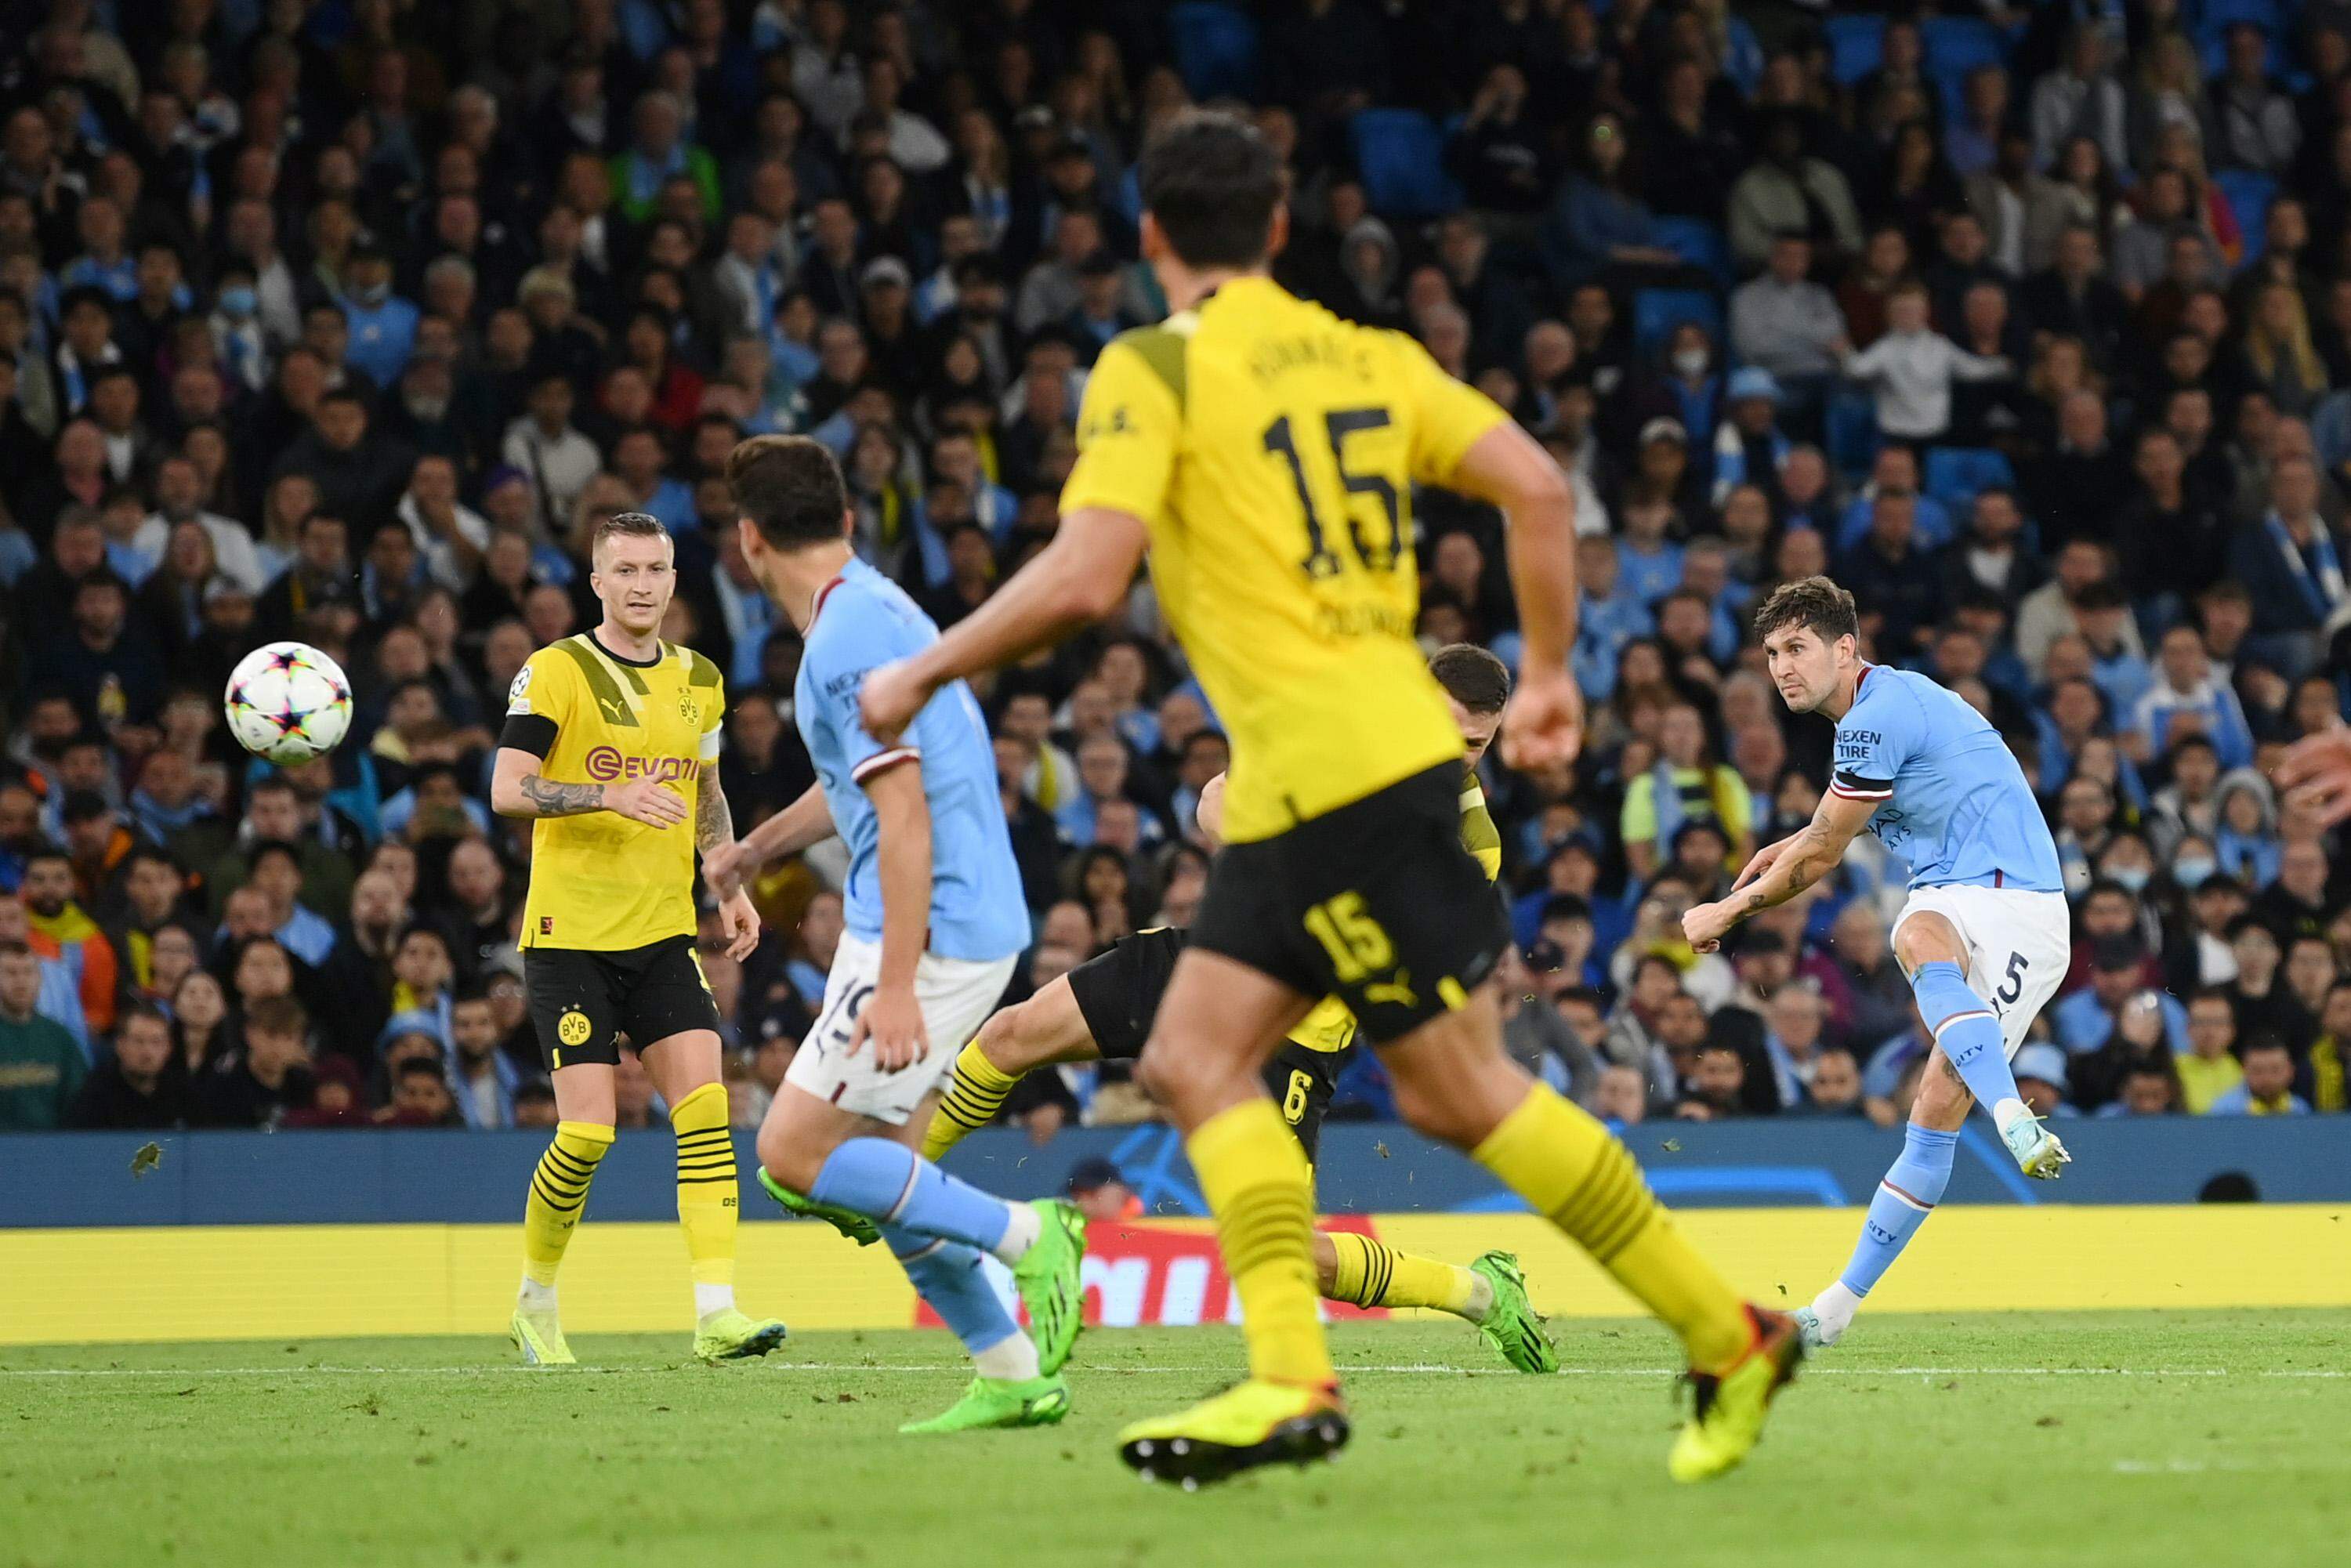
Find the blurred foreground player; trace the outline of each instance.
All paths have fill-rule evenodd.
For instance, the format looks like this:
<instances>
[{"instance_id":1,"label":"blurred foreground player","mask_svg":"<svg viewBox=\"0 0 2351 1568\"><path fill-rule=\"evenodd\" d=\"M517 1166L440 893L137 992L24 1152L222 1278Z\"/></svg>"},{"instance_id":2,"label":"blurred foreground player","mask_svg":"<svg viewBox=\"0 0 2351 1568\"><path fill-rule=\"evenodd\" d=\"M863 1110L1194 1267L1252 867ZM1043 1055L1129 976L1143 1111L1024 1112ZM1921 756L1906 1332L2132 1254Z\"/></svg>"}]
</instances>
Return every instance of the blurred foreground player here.
<instances>
[{"instance_id":1,"label":"blurred foreground player","mask_svg":"<svg viewBox=\"0 0 2351 1568\"><path fill-rule=\"evenodd\" d=\"M1172 120L1144 152L1142 245L1175 313L1163 325L1124 332L1102 353L1085 391L1076 465L1051 546L933 647L866 677L862 695L868 728L885 739L901 732L941 685L1068 634L1121 605L1148 548L1160 601L1234 743L1223 852L1139 1064L1140 1079L1182 1128L1245 1313L1249 1378L1192 1409L1123 1432L1121 1455L1144 1474L1196 1484L1260 1465L1322 1458L1347 1440L1346 1411L1317 1312L1311 1172L1261 1080L1285 1033L1326 996L1339 995L1382 1055L1407 1121L1466 1150L1583 1247L1682 1336L1698 1396L1670 1463L1683 1480L1719 1475L1746 1456L1802 1351L1792 1321L1746 1307L1653 1200L1628 1153L1596 1123L1509 1061L1488 978L1508 937L1500 908L1458 831L1462 742L1413 637L1418 598L1409 503L1415 482L1445 483L1503 508L1525 645L1520 685L1504 717L1505 754L1520 768L1563 767L1581 743L1582 701L1568 670L1574 601L1571 492L1555 465L1488 399L1451 379L1409 338L1352 325L1289 295L1267 273L1288 226L1281 164L1250 127L1229 115L1194 112Z\"/></svg>"},{"instance_id":2,"label":"blurred foreground player","mask_svg":"<svg viewBox=\"0 0 2351 1568\"><path fill-rule=\"evenodd\" d=\"M1139 1057L1189 932L1182 927L1162 927L1135 934L1049 984L1036 995L991 1017L956 1061L955 1082L930 1124L923 1153L935 1160L995 1116L1026 1073L1046 1065L1108 1060L1131 1061ZM1365 1234L1316 1230L1312 1239L1317 1288L1322 1297L1368 1308L1429 1308L1470 1322L1513 1368L1529 1373L1556 1372L1558 1356L1529 1301L1519 1260L1510 1252L1488 1251L1466 1268L1403 1251ZM1499 873L1501 842L1474 772L1500 723L1510 687L1509 669L1493 653L1472 644L1441 648L1430 663L1468 747L1459 797L1461 841L1490 880ZM1317 1155L1319 1134L1356 1030L1354 1019L1337 998L1326 998L1294 1029L1265 1069L1266 1084L1311 1166ZM1221 833L1224 775L1203 788L1197 812L1198 826L1213 839Z\"/></svg>"}]
</instances>

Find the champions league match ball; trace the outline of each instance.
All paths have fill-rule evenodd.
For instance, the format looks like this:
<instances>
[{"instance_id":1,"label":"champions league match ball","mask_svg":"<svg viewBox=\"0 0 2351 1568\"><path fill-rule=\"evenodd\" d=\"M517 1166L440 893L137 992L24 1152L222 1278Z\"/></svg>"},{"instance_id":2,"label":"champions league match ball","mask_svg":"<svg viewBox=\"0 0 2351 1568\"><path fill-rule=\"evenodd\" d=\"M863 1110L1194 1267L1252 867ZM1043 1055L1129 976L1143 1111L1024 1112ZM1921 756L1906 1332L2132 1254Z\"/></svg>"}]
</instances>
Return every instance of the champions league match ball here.
<instances>
[{"instance_id":1,"label":"champions league match ball","mask_svg":"<svg viewBox=\"0 0 2351 1568\"><path fill-rule=\"evenodd\" d=\"M232 736L249 752L280 765L297 764L326 754L343 739L352 718L351 687L342 669L319 649L297 642L277 642L255 650L238 664L227 683L224 713Z\"/></svg>"}]
</instances>

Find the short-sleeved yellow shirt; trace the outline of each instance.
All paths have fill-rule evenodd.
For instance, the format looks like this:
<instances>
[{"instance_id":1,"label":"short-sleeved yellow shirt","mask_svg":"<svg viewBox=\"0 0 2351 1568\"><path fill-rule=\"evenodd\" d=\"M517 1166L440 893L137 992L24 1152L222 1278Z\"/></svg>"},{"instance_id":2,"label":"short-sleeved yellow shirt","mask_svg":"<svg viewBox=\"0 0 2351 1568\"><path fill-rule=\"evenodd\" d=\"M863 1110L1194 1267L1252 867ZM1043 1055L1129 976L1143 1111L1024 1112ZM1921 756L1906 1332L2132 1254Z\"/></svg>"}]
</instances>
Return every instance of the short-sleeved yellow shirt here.
<instances>
[{"instance_id":1,"label":"short-sleeved yellow shirt","mask_svg":"<svg viewBox=\"0 0 2351 1568\"><path fill-rule=\"evenodd\" d=\"M665 643L650 664L627 661L610 653L589 632L559 641L533 653L510 686L508 737L526 727L546 741L540 773L555 783L622 783L648 774L671 781L691 808L685 821L659 829L606 811L540 819L534 823L531 869L520 946L621 952L694 931L695 806L701 770L716 766L722 740L723 682L716 664L692 650Z\"/></svg>"},{"instance_id":2,"label":"short-sleeved yellow shirt","mask_svg":"<svg viewBox=\"0 0 2351 1568\"><path fill-rule=\"evenodd\" d=\"M1149 528L1152 570L1162 605L1233 745L1223 835L1234 842L1262 841L1463 753L1461 738L1415 638L1419 599L1413 546L1412 484L1448 480L1472 444L1508 417L1492 401L1449 377L1408 337L1348 323L1261 277L1230 280L1194 310L1123 334L1104 349L1090 378L1079 423L1080 457L1061 497L1064 516L1091 506L1128 513Z\"/></svg>"}]
</instances>

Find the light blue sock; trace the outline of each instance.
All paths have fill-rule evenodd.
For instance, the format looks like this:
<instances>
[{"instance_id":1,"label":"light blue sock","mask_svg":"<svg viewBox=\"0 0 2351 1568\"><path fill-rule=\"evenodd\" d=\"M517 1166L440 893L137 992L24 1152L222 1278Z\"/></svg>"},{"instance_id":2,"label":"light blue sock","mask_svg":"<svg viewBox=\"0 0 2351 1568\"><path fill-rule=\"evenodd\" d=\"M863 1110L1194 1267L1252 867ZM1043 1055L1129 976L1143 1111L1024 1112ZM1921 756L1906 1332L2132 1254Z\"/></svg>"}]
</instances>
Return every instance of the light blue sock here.
<instances>
[{"instance_id":1,"label":"light blue sock","mask_svg":"<svg viewBox=\"0 0 2351 1568\"><path fill-rule=\"evenodd\" d=\"M1958 1133L1928 1129L1913 1124L1907 1128L1905 1150L1890 1168L1873 1198L1860 1239L1840 1281L1856 1297L1865 1296L1894 1261L1942 1197L1951 1174Z\"/></svg>"},{"instance_id":2,"label":"light blue sock","mask_svg":"<svg viewBox=\"0 0 2351 1568\"><path fill-rule=\"evenodd\" d=\"M908 1148L885 1139L868 1136L844 1140L827 1158L808 1196L903 1229L997 1252L1012 1218L1008 1203L943 1172Z\"/></svg>"},{"instance_id":3,"label":"light blue sock","mask_svg":"<svg viewBox=\"0 0 2351 1568\"><path fill-rule=\"evenodd\" d=\"M2006 1055L2004 1035L1999 1019L1988 1003L1968 987L1959 966L1944 960L1920 965L1911 981L1920 1014L1935 1040L1976 1100L1990 1113L2005 1100L2022 1099Z\"/></svg>"},{"instance_id":4,"label":"light blue sock","mask_svg":"<svg viewBox=\"0 0 2351 1568\"><path fill-rule=\"evenodd\" d=\"M915 1289L975 1357L1012 1338L1019 1331L985 1275L982 1254L972 1247L931 1237L894 1225L883 1225L882 1234Z\"/></svg>"}]
</instances>

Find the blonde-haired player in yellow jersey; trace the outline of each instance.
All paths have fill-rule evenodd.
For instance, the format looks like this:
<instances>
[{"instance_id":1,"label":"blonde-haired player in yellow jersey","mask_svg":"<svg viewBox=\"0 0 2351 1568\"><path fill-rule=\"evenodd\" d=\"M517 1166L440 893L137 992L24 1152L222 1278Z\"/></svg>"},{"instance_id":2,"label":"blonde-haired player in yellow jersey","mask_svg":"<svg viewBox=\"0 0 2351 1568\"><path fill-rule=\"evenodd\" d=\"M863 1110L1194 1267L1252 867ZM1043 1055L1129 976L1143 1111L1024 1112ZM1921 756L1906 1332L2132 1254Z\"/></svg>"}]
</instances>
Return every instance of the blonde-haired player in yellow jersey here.
<instances>
[{"instance_id":1,"label":"blonde-haired player in yellow jersey","mask_svg":"<svg viewBox=\"0 0 2351 1568\"><path fill-rule=\"evenodd\" d=\"M529 1365L566 1364L575 1360L559 1328L555 1278L599 1163L614 1140L616 1065L622 1033L632 1042L670 1113L676 1136L678 1210L689 1258L696 1314L694 1354L708 1362L764 1355L785 1340L784 1323L750 1318L734 1305L733 1281L739 1199L715 1004L695 956L695 855L734 840L717 768L725 694L718 668L696 652L661 642L659 629L675 588L673 544L662 524L643 513L622 513L601 523L591 542L591 586L604 610L598 627L537 651L513 680L492 783L492 807L504 816L534 820L531 872L521 936L534 1028L549 1066L560 1121L534 1176L525 1207L525 1270L509 1333ZM748 956L760 924L746 893L731 886L720 908L734 957Z\"/></svg>"},{"instance_id":2,"label":"blonde-haired player in yellow jersey","mask_svg":"<svg viewBox=\"0 0 2351 1568\"><path fill-rule=\"evenodd\" d=\"M1685 1481L1719 1475L1746 1457L1802 1350L1791 1319L1744 1304L1654 1201L1628 1154L1602 1126L1510 1061L1489 977L1508 934L1485 877L1459 842L1457 805L1462 742L1413 639L1418 595L1410 512L1414 483L1446 484L1502 508L1525 653L1501 738L1513 766L1547 768L1571 762L1581 740L1582 704L1568 668L1575 600L1571 492L1555 465L1487 398L1450 379L1408 338L1347 323L1286 293L1267 272L1286 235L1285 171L1254 130L1230 115L1189 112L1163 128L1141 158L1142 246L1175 314L1113 340L1091 373L1060 528L1050 546L925 653L873 672L862 688L866 727L884 740L899 733L938 686L1064 635L1121 604L1148 549L1159 600L1233 743L1223 850L1138 1068L1182 1131L1244 1310L1250 1376L1201 1406L1122 1433L1122 1457L1148 1476L1196 1481L1329 1454L1347 1439L1346 1412L1316 1308L1310 1171L1259 1077L1283 1034L1325 995L1339 995L1383 1058L1408 1122L1466 1150L1579 1244L1681 1337L1698 1396L1668 1465Z\"/></svg>"}]
</instances>

